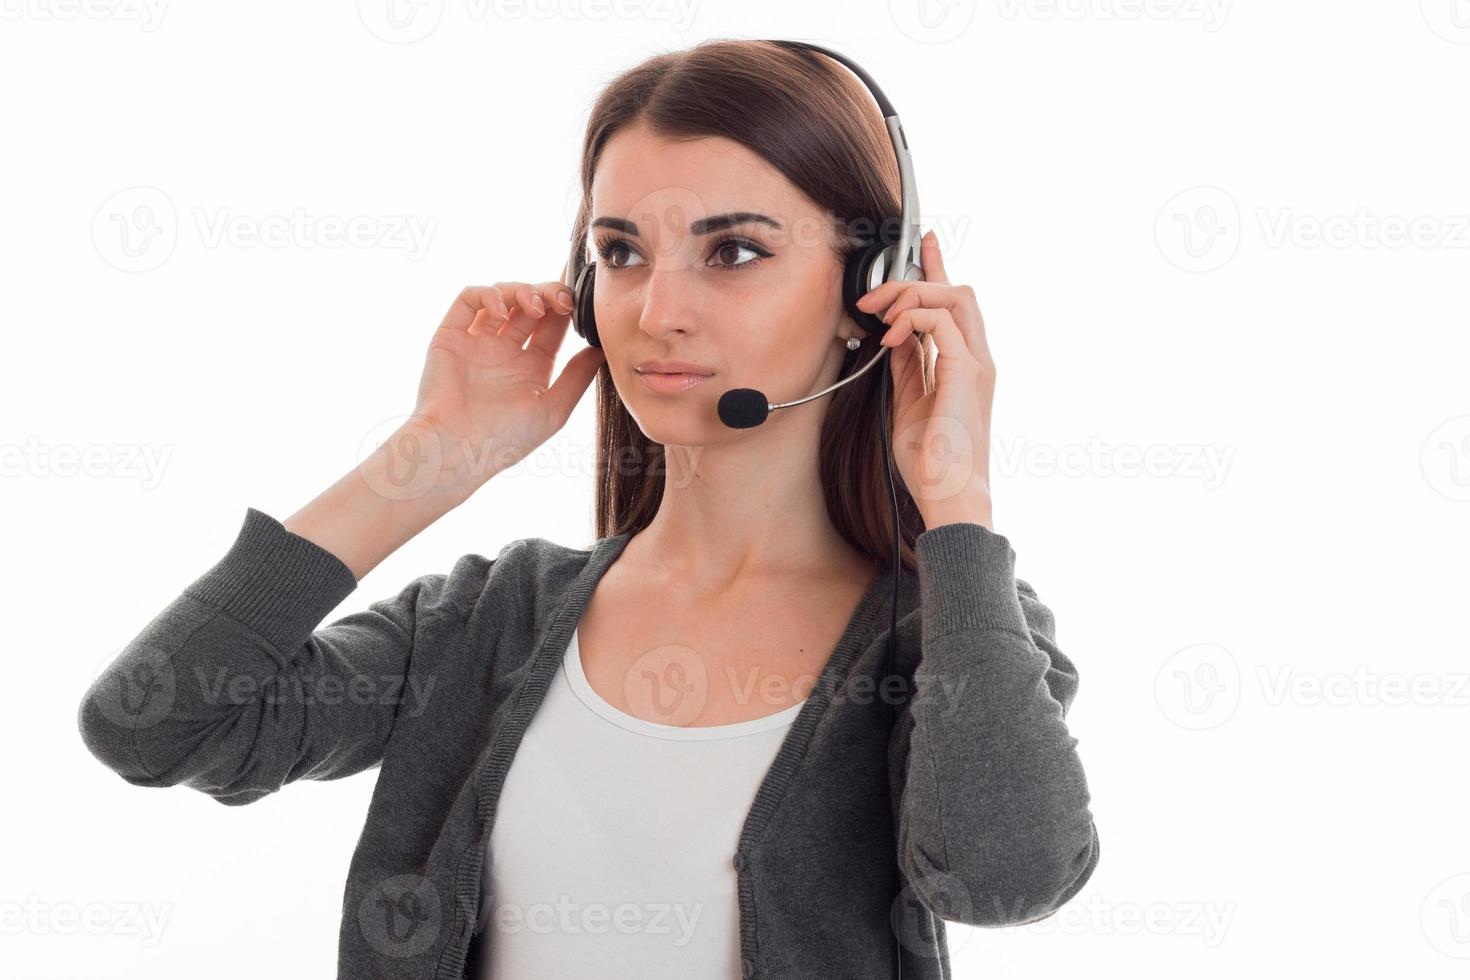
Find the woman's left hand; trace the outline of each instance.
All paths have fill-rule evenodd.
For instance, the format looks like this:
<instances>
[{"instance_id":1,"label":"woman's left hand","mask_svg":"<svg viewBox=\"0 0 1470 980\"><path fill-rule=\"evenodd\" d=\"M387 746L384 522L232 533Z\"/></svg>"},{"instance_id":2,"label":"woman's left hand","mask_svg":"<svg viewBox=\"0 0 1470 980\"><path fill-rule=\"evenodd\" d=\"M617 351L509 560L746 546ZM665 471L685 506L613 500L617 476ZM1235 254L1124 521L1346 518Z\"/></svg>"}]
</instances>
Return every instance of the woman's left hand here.
<instances>
[{"instance_id":1,"label":"woman's left hand","mask_svg":"<svg viewBox=\"0 0 1470 980\"><path fill-rule=\"evenodd\" d=\"M983 320L972 287L949 284L934 231L922 237L920 258L926 280L885 282L856 301L866 313L887 308L882 320L890 325L881 342L889 348L895 395L894 432L891 442L894 460L928 528L956 522L974 522L990 528L989 435L996 370L987 345ZM926 392L919 333L931 335L937 349L933 390Z\"/></svg>"}]
</instances>

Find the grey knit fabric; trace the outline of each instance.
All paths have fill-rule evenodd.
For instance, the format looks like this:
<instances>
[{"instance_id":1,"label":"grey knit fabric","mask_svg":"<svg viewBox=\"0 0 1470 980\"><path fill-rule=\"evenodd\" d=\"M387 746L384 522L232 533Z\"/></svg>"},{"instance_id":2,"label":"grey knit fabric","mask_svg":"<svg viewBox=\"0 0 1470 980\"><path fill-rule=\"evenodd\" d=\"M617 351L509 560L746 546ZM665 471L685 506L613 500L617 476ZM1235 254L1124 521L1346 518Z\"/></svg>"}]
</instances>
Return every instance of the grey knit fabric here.
<instances>
[{"instance_id":1,"label":"grey knit fabric","mask_svg":"<svg viewBox=\"0 0 1470 980\"><path fill-rule=\"evenodd\" d=\"M338 978L464 978L471 945L492 941L494 930L476 932L485 846L506 774L597 582L629 539L624 533L579 550L539 538L516 539L492 558L466 553L445 573L422 574L393 595L323 626L322 619L358 587L353 574L335 555L251 507L230 549L145 626L84 694L77 717L84 744L100 761L129 783L145 787L189 786L229 806L254 803L297 779L336 779L378 767L376 786L350 866L339 933ZM896 670L904 684L882 688L893 574L886 562L860 603L759 788L729 857L737 874L743 978L890 978L896 928L907 979L950 977L944 920L991 928L1035 921L1053 913L1088 882L1100 854L1084 771L1064 718L1078 688L1077 670L1055 643L1053 616L1029 584L1014 577L1015 554L1007 538L978 524L954 523L927 530L916 540L917 572L900 570ZM609 963L604 976L640 976L638 964ZM882 697L899 699L890 736Z\"/></svg>"}]
</instances>

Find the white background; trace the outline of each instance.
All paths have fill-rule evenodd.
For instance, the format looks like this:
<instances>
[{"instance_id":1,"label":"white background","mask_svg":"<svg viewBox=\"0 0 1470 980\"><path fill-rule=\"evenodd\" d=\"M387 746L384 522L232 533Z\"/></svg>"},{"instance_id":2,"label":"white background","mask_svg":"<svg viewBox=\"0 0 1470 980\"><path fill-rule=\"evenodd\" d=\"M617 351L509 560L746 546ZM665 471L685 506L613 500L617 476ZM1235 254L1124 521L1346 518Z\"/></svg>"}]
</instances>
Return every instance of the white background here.
<instances>
[{"instance_id":1,"label":"white background","mask_svg":"<svg viewBox=\"0 0 1470 980\"><path fill-rule=\"evenodd\" d=\"M938 229L952 281L975 286L998 368L992 465L996 529L1010 539L1082 676L1069 724L1087 769L1103 857L1087 887L1051 920L1011 930L950 929L955 977L1350 975L1462 976L1470 963L1470 845L1463 761L1470 707L1465 619L1470 543L1470 197L1467 190L1470 3L1135 0L740 3L506 4L427 0L397 29L377 4L4 2L0 38L0 215L6 704L0 715L6 789L0 852L0 971L11 978L334 976L341 887L375 777L298 784L248 807L227 808L192 790L130 787L88 755L76 728L76 706L96 671L231 543L249 505L284 519L351 468L371 435L410 410L430 332L463 284L555 279L564 259L585 115L602 84L643 57L715 36L800 38L837 47L871 71L901 112L914 157L925 224ZM591 541L592 399L589 392L560 434L374 569L332 619L396 592L410 578L529 535L582 547ZM297 211L314 221L365 218L374 240L337 247L306 231L270 245L216 228L264 229ZM405 217L430 233L416 245L391 231Z\"/></svg>"}]
</instances>

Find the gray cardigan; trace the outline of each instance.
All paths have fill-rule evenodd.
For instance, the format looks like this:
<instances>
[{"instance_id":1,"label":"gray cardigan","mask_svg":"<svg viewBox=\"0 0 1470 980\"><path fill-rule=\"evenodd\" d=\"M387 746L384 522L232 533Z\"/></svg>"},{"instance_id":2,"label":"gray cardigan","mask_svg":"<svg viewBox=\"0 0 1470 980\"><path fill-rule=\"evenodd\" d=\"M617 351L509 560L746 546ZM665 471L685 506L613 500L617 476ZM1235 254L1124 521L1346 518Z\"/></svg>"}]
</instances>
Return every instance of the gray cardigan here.
<instances>
[{"instance_id":1,"label":"gray cardigan","mask_svg":"<svg viewBox=\"0 0 1470 980\"><path fill-rule=\"evenodd\" d=\"M494 939L477 927L485 846L506 772L598 580L630 537L622 533L578 550L537 537L512 541L493 559L466 553L445 573L420 575L390 597L317 628L358 583L337 556L249 507L230 549L145 626L88 689L77 712L82 740L98 759L132 785L190 786L229 806L252 804L296 779L334 779L381 767L344 888L338 962L340 980L464 977L471 943ZM1026 582L1013 578L1014 553L1006 537L973 522L929 528L917 538L917 573L901 569L896 672L903 678L890 738L876 678L883 674L893 570L885 561L776 754L730 851L737 878L742 976L774 980L891 977L894 927L901 934L906 979L950 977L943 919L986 927L1025 924L1051 915L1087 882L1100 856L1084 771L1064 719L1079 684L1076 669L1054 642L1054 618Z\"/></svg>"}]
</instances>

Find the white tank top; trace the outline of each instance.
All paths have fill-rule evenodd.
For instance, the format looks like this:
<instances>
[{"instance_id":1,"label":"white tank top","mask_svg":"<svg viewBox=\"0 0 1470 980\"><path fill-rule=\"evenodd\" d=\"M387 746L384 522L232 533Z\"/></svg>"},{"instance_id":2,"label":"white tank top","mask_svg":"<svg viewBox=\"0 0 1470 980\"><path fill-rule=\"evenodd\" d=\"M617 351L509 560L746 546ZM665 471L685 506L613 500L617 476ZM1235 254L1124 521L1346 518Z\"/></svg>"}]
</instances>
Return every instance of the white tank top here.
<instances>
[{"instance_id":1,"label":"white tank top","mask_svg":"<svg viewBox=\"0 0 1470 980\"><path fill-rule=\"evenodd\" d=\"M700 727L670 726L641 720L611 705L593 690L583 671L575 629L564 657L513 758L504 783L488 842L482 883L480 957L471 974L482 980L584 980L588 977L684 980L689 977L740 980L739 916L736 872L732 864L742 826L759 786L804 701L764 717L727 725Z\"/></svg>"}]
</instances>

